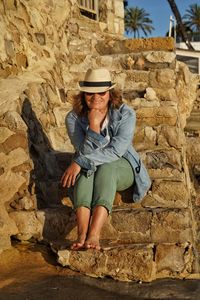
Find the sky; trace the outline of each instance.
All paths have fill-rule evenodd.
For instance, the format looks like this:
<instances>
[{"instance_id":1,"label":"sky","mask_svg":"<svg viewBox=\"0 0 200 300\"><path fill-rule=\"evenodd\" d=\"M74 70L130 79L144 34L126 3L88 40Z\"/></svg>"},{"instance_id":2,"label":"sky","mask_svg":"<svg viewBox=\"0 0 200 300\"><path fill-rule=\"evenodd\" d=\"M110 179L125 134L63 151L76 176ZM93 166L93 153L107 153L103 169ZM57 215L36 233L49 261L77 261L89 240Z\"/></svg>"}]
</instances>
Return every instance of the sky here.
<instances>
[{"instance_id":1,"label":"sky","mask_svg":"<svg viewBox=\"0 0 200 300\"><path fill-rule=\"evenodd\" d=\"M153 22L153 24L152 24L155 29L150 36L149 34L148 37L162 37L166 35L166 34L169 29L169 25L170 15L172 15L172 13L169 5L167 0L128 0L128 7L135 7L144 8L147 13L149 13L149 17ZM199 0L176 0L176 3L182 17L185 13L186 9L188 9L190 4L199 3ZM140 37L144 37L141 31L140 33ZM131 37L130 33L127 37Z\"/></svg>"}]
</instances>

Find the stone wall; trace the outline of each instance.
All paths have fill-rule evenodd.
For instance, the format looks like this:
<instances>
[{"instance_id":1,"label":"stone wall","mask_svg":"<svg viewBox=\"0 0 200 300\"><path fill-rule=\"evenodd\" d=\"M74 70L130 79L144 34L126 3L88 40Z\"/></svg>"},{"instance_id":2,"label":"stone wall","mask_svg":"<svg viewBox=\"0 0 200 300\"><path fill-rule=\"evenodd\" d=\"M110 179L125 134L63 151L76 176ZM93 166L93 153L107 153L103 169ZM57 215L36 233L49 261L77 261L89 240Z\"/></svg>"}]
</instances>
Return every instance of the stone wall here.
<instances>
[{"instance_id":1,"label":"stone wall","mask_svg":"<svg viewBox=\"0 0 200 300\"><path fill-rule=\"evenodd\" d=\"M151 190L140 205L140 211L127 216L127 223L134 227L131 238L124 222L124 213L115 213L103 235L106 238L134 241L152 244L148 247L151 269L157 259L157 271L150 278L173 276L192 272L195 259L192 253L195 248L195 222L191 197L191 185L186 158L186 143L184 128L196 96L196 80L185 65L176 61L172 39L160 39L124 40L121 35L114 37L113 32L122 33L122 25L117 25L116 16L122 18L122 1L101 1L101 6L108 8L99 23L81 16L75 0L56 0L12 0L1 2L0 9L2 17L0 23L2 33L0 39L0 165L0 251L9 248L11 244L10 237L14 236L20 240L27 240L33 237L37 240L62 237L73 237L75 232L73 215L65 191L60 187L59 182L62 173L72 157L67 153L73 151L66 132L65 117L71 106L72 97L77 91L77 81L82 79L86 70L90 67L107 67L112 73L113 79L123 92L124 101L136 110L137 122L134 143L148 169L153 182ZM171 264L171 269L164 265L164 253L170 248L171 253L180 253L180 266L176 267L176 261ZM132 208L134 204L123 203L123 197L116 201L117 205ZM60 214L55 212L57 206L61 212L62 217L55 219ZM68 205L63 212L61 201ZM109 25L108 20L114 20L113 26ZM185 263L189 254L189 264ZM103 27L102 20L107 25ZM143 227L140 220L144 220Z\"/></svg>"},{"instance_id":2,"label":"stone wall","mask_svg":"<svg viewBox=\"0 0 200 300\"><path fill-rule=\"evenodd\" d=\"M103 30L106 30L110 33L121 35L125 34L124 33L124 5L123 0L100 0L99 3L99 17L100 25Z\"/></svg>"}]
</instances>

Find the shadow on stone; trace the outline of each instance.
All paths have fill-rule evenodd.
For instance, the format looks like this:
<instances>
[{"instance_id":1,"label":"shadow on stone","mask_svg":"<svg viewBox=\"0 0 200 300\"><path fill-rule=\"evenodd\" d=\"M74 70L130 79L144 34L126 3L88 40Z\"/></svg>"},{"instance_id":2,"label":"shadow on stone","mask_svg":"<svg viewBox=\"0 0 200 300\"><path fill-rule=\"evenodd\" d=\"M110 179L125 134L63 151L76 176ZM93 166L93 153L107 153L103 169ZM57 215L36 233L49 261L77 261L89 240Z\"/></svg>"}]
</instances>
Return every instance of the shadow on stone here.
<instances>
[{"instance_id":1,"label":"shadow on stone","mask_svg":"<svg viewBox=\"0 0 200 300\"><path fill-rule=\"evenodd\" d=\"M64 171L69 164L72 157L72 153L61 153L53 149L36 115L28 98L27 97L24 101L22 109L22 117L28 128L28 137L29 153L34 165L34 167L31 173L29 187L29 192L32 194L36 194L37 198L37 209L48 208L53 206L62 205L61 200L63 197L67 196L67 191L61 187L60 183L60 179Z\"/></svg>"},{"instance_id":2,"label":"shadow on stone","mask_svg":"<svg viewBox=\"0 0 200 300\"><path fill-rule=\"evenodd\" d=\"M29 193L32 195L36 195L37 201L36 213L35 214L37 218L43 225L43 231L42 233L43 239L49 243L56 240L64 240L66 235L75 227L75 221L71 203L68 197L69 196L69 192L61 186L60 181L62 174L70 163L73 153L62 153L53 149L48 138L43 129L36 115L28 98L26 98L23 103L22 112L22 117L28 128L27 134L30 158L33 160L33 168L30 175L29 187ZM67 203L63 204L62 199L67 199Z\"/></svg>"}]
</instances>

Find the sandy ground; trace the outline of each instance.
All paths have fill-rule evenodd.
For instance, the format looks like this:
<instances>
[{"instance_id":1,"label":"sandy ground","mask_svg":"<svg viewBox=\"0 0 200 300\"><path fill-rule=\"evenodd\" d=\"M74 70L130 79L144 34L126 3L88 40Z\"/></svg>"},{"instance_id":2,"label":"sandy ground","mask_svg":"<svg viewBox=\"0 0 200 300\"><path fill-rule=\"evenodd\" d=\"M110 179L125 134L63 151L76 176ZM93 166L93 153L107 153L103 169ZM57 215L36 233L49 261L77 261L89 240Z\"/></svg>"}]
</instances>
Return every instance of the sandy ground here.
<instances>
[{"instance_id":1,"label":"sandy ground","mask_svg":"<svg viewBox=\"0 0 200 300\"><path fill-rule=\"evenodd\" d=\"M100 279L88 277L58 265L55 256L48 247L41 245L37 245L29 243L22 245L16 245L10 250L4 251L0 256L0 300L34 300L47 299L66 300L86 299L90 300L127 299L135 300L148 299L181 299L200 300L200 280L160 280L149 283L130 283L118 282L108 278L104 279Z\"/></svg>"}]
</instances>

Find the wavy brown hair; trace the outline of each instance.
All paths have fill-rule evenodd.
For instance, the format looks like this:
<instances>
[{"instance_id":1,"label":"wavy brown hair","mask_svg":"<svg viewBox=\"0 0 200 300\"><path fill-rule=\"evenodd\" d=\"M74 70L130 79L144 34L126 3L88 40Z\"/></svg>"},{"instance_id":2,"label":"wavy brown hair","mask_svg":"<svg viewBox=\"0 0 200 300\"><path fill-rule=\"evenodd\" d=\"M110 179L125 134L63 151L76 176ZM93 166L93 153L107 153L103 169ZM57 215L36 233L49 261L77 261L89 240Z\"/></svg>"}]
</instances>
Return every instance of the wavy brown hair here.
<instances>
[{"instance_id":1,"label":"wavy brown hair","mask_svg":"<svg viewBox=\"0 0 200 300\"><path fill-rule=\"evenodd\" d=\"M88 109L87 105L85 101L85 97L84 92L80 92L79 94L74 96L73 99L73 109L76 113L79 116L83 116L87 115ZM110 91L109 89L110 97L109 105L117 109L121 106L122 102L122 95L121 91L115 89L111 89Z\"/></svg>"}]
</instances>

